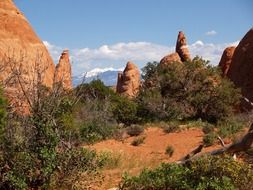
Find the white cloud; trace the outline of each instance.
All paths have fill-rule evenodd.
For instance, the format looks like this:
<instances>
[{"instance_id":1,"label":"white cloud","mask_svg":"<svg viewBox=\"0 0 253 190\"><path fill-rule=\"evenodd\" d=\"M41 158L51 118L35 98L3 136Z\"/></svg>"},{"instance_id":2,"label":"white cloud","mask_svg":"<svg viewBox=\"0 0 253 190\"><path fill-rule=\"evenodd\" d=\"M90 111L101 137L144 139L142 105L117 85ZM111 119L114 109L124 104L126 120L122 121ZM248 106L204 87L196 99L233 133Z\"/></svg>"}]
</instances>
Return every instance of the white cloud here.
<instances>
[{"instance_id":1,"label":"white cloud","mask_svg":"<svg viewBox=\"0 0 253 190\"><path fill-rule=\"evenodd\" d=\"M137 64L140 68L144 66L147 62L154 61L160 61L162 57L166 55L175 51L175 46L167 46L146 42L130 42L128 43L119 43L111 45L103 45L100 47L93 49L88 48L74 49L70 50L71 59L73 64L72 65L72 69L75 76L86 72L96 68L102 68L100 69L110 68L114 68L118 69L124 67L126 63L130 60ZM217 44L205 43L199 40L192 44L188 46L192 57L198 55L209 61L214 65L218 64L224 49L229 46L238 44L238 42ZM46 41L43 42L47 47L56 63L58 62L59 57L61 53L64 48L53 45Z\"/></svg>"},{"instance_id":2,"label":"white cloud","mask_svg":"<svg viewBox=\"0 0 253 190\"><path fill-rule=\"evenodd\" d=\"M209 36L213 36L217 34L218 33L214 30L213 30L206 32L205 35Z\"/></svg>"}]
</instances>

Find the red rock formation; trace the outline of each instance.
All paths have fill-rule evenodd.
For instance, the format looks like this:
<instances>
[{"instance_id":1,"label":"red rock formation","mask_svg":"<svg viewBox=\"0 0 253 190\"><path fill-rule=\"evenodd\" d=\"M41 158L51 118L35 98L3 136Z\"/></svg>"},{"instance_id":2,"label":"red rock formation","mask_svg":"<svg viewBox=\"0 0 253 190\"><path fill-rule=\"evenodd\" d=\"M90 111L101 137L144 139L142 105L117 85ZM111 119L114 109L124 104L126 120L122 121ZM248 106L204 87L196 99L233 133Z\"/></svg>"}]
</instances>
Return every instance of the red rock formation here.
<instances>
[{"instance_id":1,"label":"red rock formation","mask_svg":"<svg viewBox=\"0 0 253 190\"><path fill-rule=\"evenodd\" d=\"M41 77L44 85L51 87L53 83L54 73L55 66L51 57L50 56L48 51L45 46L33 30L28 21L25 17L16 7L12 0L1 0L0 3L0 63L5 67L0 76L0 81L6 81L12 71L14 67L19 67L18 71L19 70L23 79L27 85L31 85L31 84L35 77L35 70L40 70L41 72L40 78ZM13 84L9 89L11 93L19 93L18 86L17 84ZM6 94L10 95L9 93Z\"/></svg>"},{"instance_id":2,"label":"red rock formation","mask_svg":"<svg viewBox=\"0 0 253 190\"><path fill-rule=\"evenodd\" d=\"M236 49L235 49L230 68L228 71L227 76L234 82L236 86L241 88L243 96L246 97L249 101L253 102L253 28L247 32L247 33L240 42ZM249 109L253 109L249 102L246 101L242 103L243 108Z\"/></svg>"},{"instance_id":3,"label":"red rock formation","mask_svg":"<svg viewBox=\"0 0 253 190\"><path fill-rule=\"evenodd\" d=\"M56 67L55 72L55 83L61 82L63 86L63 88L67 90L72 89L72 73L71 66L69 58L69 52L68 50L64 50L60 58L59 62Z\"/></svg>"},{"instance_id":4,"label":"red rock formation","mask_svg":"<svg viewBox=\"0 0 253 190\"><path fill-rule=\"evenodd\" d=\"M224 51L222 55L221 59L219 63L219 67L221 68L223 75L224 76L226 76L231 64L233 55L234 53L234 51L236 47L232 46L231 47L227 47Z\"/></svg>"},{"instance_id":5,"label":"red rock formation","mask_svg":"<svg viewBox=\"0 0 253 190\"><path fill-rule=\"evenodd\" d=\"M128 62L124 71L123 72L118 74L118 78L116 90L117 93L124 95L128 97L133 97L137 95L139 91L140 85L140 73L137 67L133 63L129 62Z\"/></svg>"},{"instance_id":6,"label":"red rock formation","mask_svg":"<svg viewBox=\"0 0 253 190\"><path fill-rule=\"evenodd\" d=\"M176 52L174 53L172 53L166 56L160 61L160 65L163 66L171 63L174 62L182 63L183 62L191 59L190 56L189 49L188 51L187 45L186 38L183 32L180 31L178 35L176 46Z\"/></svg>"},{"instance_id":7,"label":"red rock formation","mask_svg":"<svg viewBox=\"0 0 253 190\"><path fill-rule=\"evenodd\" d=\"M176 51L179 55L181 59L182 62L192 59L190 57L189 49L188 51L187 45L187 41L185 36L183 32L181 30L178 35L176 46Z\"/></svg>"}]
</instances>

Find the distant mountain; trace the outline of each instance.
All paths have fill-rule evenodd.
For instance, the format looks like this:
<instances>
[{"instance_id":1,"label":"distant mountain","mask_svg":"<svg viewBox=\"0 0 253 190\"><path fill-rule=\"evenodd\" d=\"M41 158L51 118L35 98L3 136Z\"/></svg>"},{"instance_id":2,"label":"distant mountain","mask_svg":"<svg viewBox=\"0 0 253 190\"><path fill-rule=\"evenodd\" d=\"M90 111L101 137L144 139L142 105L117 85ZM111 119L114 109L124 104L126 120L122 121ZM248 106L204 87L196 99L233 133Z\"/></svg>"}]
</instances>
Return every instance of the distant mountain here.
<instances>
[{"instance_id":1,"label":"distant mountain","mask_svg":"<svg viewBox=\"0 0 253 190\"><path fill-rule=\"evenodd\" d=\"M96 68L86 73L86 75L84 74L82 74L78 76L74 76L73 79L73 85L76 86L82 83L83 81L84 75L86 76L85 79L84 83L88 83L92 81L93 80L99 79L103 81L106 86L115 86L117 82L117 80L118 72L123 71L124 68L117 69L111 68L106 68L102 69L100 68Z\"/></svg>"}]
</instances>

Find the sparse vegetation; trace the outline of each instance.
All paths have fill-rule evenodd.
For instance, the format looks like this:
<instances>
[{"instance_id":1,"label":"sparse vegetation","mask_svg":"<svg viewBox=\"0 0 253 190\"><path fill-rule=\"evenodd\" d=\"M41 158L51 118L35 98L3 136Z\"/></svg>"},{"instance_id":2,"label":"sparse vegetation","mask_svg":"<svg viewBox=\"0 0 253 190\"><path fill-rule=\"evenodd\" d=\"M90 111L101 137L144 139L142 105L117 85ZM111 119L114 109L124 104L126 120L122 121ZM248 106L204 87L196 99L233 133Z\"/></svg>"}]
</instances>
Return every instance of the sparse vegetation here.
<instances>
[{"instance_id":1,"label":"sparse vegetation","mask_svg":"<svg viewBox=\"0 0 253 190\"><path fill-rule=\"evenodd\" d=\"M146 138L145 136L139 136L141 137L137 137L132 141L131 145L135 146L139 146L139 145L143 144Z\"/></svg>"},{"instance_id":2,"label":"sparse vegetation","mask_svg":"<svg viewBox=\"0 0 253 190\"><path fill-rule=\"evenodd\" d=\"M131 125L131 126L127 128L127 134L131 136L138 136L144 132L144 128L142 126L138 125Z\"/></svg>"},{"instance_id":3,"label":"sparse vegetation","mask_svg":"<svg viewBox=\"0 0 253 190\"><path fill-rule=\"evenodd\" d=\"M163 127L163 131L166 133L170 133L179 132L181 130L179 125L175 123L170 123L168 124Z\"/></svg>"},{"instance_id":4,"label":"sparse vegetation","mask_svg":"<svg viewBox=\"0 0 253 190\"><path fill-rule=\"evenodd\" d=\"M203 142L206 147L214 145L217 140L217 134L214 132L213 132L206 134L203 138Z\"/></svg>"},{"instance_id":5,"label":"sparse vegetation","mask_svg":"<svg viewBox=\"0 0 253 190\"><path fill-rule=\"evenodd\" d=\"M169 155L167 156L172 157L174 153L174 149L173 146L169 145L165 148L167 149L165 151L166 155Z\"/></svg>"}]
</instances>

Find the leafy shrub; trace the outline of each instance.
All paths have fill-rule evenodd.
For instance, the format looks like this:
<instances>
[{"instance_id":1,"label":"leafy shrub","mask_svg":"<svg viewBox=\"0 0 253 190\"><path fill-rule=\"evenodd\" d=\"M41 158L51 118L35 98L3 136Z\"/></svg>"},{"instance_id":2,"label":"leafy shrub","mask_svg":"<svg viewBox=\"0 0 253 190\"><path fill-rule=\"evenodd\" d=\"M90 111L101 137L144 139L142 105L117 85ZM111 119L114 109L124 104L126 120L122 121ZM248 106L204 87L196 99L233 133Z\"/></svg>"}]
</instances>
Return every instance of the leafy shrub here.
<instances>
[{"instance_id":1,"label":"leafy shrub","mask_svg":"<svg viewBox=\"0 0 253 190\"><path fill-rule=\"evenodd\" d=\"M103 123L98 121L95 121L91 122L83 123L80 127L80 135L82 142L89 144L92 144L99 141L107 139L113 136L113 135L117 129L116 128L114 125L106 125Z\"/></svg>"},{"instance_id":2,"label":"leafy shrub","mask_svg":"<svg viewBox=\"0 0 253 190\"><path fill-rule=\"evenodd\" d=\"M165 148L167 149L165 151L166 155L169 155L167 156L172 157L174 153L174 149L173 146L169 145Z\"/></svg>"},{"instance_id":3,"label":"leafy shrub","mask_svg":"<svg viewBox=\"0 0 253 190\"><path fill-rule=\"evenodd\" d=\"M215 144L215 143L217 139L217 134L214 132L213 132L206 134L203 138L203 142L206 147L211 146L214 144Z\"/></svg>"},{"instance_id":4,"label":"leafy shrub","mask_svg":"<svg viewBox=\"0 0 253 190\"><path fill-rule=\"evenodd\" d=\"M129 127L127 127L126 131L127 129L127 134L131 136L138 136L144 132L144 128L142 126L138 125L132 125Z\"/></svg>"},{"instance_id":5,"label":"leafy shrub","mask_svg":"<svg viewBox=\"0 0 253 190\"><path fill-rule=\"evenodd\" d=\"M138 123L139 122L139 118L137 114L138 110L138 106L134 101L122 96L123 97L119 96L113 100L112 108L113 116L116 120L117 122L122 123L129 126L129 125Z\"/></svg>"},{"instance_id":6,"label":"leafy shrub","mask_svg":"<svg viewBox=\"0 0 253 190\"><path fill-rule=\"evenodd\" d=\"M136 177L131 177L127 175L123 176L123 181L120 185L120 190L132 190L141 189L146 190L153 189L157 190L176 189L198 189L202 190L209 189L224 189L228 190L237 189L241 190L248 189L252 189L253 181L253 173L249 165L236 161L229 157L221 157L223 158L212 156L204 156L186 165L175 164L173 163L163 164L156 169L152 170L147 170L142 171L140 175Z\"/></svg>"},{"instance_id":7,"label":"leafy shrub","mask_svg":"<svg viewBox=\"0 0 253 190\"><path fill-rule=\"evenodd\" d=\"M139 145L143 144L146 138L145 136L141 136L143 137L138 137L134 139L131 143L131 145L135 146L139 146Z\"/></svg>"},{"instance_id":8,"label":"leafy shrub","mask_svg":"<svg viewBox=\"0 0 253 190\"><path fill-rule=\"evenodd\" d=\"M26 115L17 114L12 111L8 113L3 126L1 143L0 172L0 189L47 189L55 182L63 183L65 179L71 177L67 174L72 174L84 170L93 170L98 167L94 152L91 157L89 151L82 150L73 146L72 141L67 141L64 135L65 129L64 123L62 120L62 116L70 111L73 105L73 101L68 102L68 94L59 88L51 90L38 84L34 90L35 94L31 93L34 97L25 96L27 101L31 101L29 109L30 114Z\"/></svg>"},{"instance_id":9,"label":"leafy shrub","mask_svg":"<svg viewBox=\"0 0 253 190\"><path fill-rule=\"evenodd\" d=\"M142 113L149 116L152 118L158 118L164 120L175 119L180 120L200 118L212 122L216 122L221 119L230 116L235 105L239 103L240 94L238 90L234 87L233 83L221 77L220 72L217 68L209 65L207 61L205 61L198 57L195 57L192 61L184 62L183 64L173 63L169 64L165 67L161 67L156 63L150 63L143 69L145 72L143 77L145 80L138 98L140 107L143 111Z\"/></svg>"}]
</instances>

